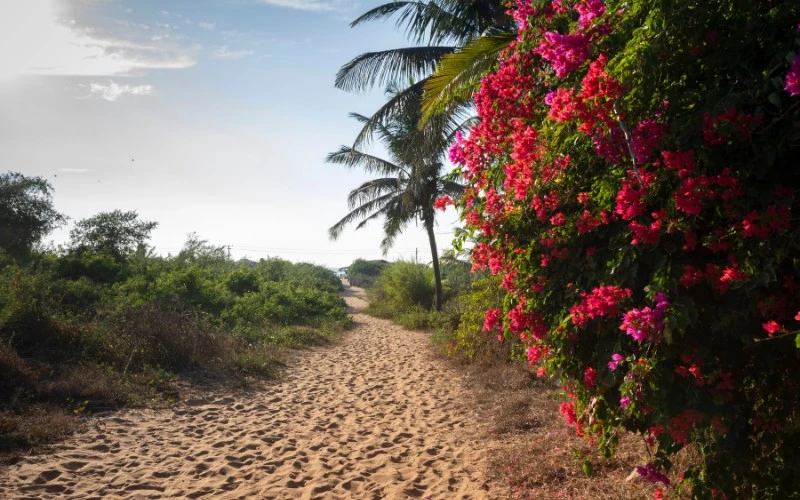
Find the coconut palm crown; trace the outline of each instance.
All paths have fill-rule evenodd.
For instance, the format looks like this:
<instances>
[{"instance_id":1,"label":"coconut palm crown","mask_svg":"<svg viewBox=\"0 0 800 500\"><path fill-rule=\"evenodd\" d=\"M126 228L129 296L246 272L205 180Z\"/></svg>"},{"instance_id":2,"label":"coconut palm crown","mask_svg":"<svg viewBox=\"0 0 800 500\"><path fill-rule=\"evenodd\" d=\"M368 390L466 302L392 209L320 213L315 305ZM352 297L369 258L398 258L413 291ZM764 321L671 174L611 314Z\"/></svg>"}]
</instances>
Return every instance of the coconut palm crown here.
<instances>
[{"instance_id":1,"label":"coconut palm crown","mask_svg":"<svg viewBox=\"0 0 800 500\"><path fill-rule=\"evenodd\" d=\"M422 102L421 126L433 116L444 114L459 114L469 107L469 100L481 77L496 64L498 53L514 39L516 32L515 24L500 0L427 0L423 1L395 1L376 7L363 14L351 23L351 28L366 22L396 19L396 24L416 46L365 53L358 56L343 66L336 76L336 87L348 91L361 92L378 85L396 85L413 80L418 82L392 98L366 121L356 144L370 135L377 124L396 114L406 114L405 108L418 102Z\"/></svg>"},{"instance_id":2,"label":"coconut palm crown","mask_svg":"<svg viewBox=\"0 0 800 500\"><path fill-rule=\"evenodd\" d=\"M434 232L435 219L434 202L441 196L458 196L464 189L459 182L445 177L444 150L461 126L451 126L435 125L439 135L432 134L429 130L417 128L420 116L418 106L409 108L407 114L395 116L392 120L375 125L372 134L385 149L387 158L383 158L365 151L355 146L341 146L339 150L329 154L325 161L351 168L360 168L379 177L365 182L351 191L347 198L350 211L329 229L330 238L336 240L348 225L356 223L355 229L361 229L374 220L383 219L383 239L379 246L385 255L402 232L410 222L422 223L428 235L435 281L437 310L442 306L442 290L437 247ZM353 112L351 116L363 124L371 118ZM387 92L392 97L403 91L392 86ZM428 155L421 155L417 148L421 144Z\"/></svg>"}]
</instances>

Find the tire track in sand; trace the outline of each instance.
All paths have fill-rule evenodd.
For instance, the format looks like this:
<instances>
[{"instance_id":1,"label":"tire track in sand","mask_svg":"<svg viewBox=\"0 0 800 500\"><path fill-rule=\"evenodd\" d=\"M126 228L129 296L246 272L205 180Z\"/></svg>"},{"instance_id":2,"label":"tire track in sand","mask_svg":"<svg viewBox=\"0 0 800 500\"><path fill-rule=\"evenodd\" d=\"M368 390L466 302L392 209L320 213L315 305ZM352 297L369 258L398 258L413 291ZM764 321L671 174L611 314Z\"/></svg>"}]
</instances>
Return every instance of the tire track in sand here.
<instances>
[{"instance_id":1,"label":"tire track in sand","mask_svg":"<svg viewBox=\"0 0 800 500\"><path fill-rule=\"evenodd\" d=\"M281 382L247 395L214 394L188 400L177 409L164 411L132 410L101 418L47 456L28 457L0 473L0 498L90 498L113 497L146 498L377 498L483 499L489 496L483 482L485 451L476 440L482 430L473 412L468 411L467 398L459 377L429 352L426 336L356 312L365 305L358 288L349 288L344 296L354 311L355 327L336 345L299 354Z\"/></svg>"}]
</instances>

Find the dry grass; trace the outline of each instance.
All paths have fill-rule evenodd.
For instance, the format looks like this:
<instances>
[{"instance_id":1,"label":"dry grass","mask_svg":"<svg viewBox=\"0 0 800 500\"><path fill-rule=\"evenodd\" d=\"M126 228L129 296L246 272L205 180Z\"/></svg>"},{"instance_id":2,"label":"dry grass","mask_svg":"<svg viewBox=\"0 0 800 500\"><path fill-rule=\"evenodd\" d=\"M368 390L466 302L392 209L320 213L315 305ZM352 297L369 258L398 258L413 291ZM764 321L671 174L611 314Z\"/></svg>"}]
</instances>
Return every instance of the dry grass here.
<instances>
[{"instance_id":1,"label":"dry grass","mask_svg":"<svg viewBox=\"0 0 800 500\"><path fill-rule=\"evenodd\" d=\"M489 478L506 491L501 497L521 499L632 499L651 498L657 487L634 480L626 480L635 467L647 461L646 449L640 438L624 435L614 458L604 459L597 450L575 435L574 430L566 425L557 409L561 401L557 384L537 379L518 365L498 363L464 366L464 378L476 396L474 410L487 422L486 433L482 438L490 441L492 450L489 468ZM588 460L593 468L589 477L583 472L583 463Z\"/></svg>"},{"instance_id":2,"label":"dry grass","mask_svg":"<svg viewBox=\"0 0 800 500\"><path fill-rule=\"evenodd\" d=\"M0 464L12 462L15 456L14 452L19 453L20 451L35 452L44 446L60 440L71 434L79 426L79 420L73 415L68 414L65 410L44 406L28 407L24 412L18 414L6 411L0 411Z\"/></svg>"}]
</instances>

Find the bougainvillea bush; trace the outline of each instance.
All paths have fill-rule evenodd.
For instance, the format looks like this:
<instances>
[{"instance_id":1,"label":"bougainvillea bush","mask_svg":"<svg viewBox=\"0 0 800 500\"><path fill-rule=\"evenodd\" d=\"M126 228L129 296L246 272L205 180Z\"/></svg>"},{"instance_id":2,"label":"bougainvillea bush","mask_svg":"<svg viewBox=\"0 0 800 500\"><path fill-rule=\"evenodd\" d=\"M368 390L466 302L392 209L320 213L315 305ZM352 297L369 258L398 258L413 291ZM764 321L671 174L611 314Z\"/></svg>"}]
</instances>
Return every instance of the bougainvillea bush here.
<instances>
[{"instance_id":1,"label":"bougainvillea bush","mask_svg":"<svg viewBox=\"0 0 800 500\"><path fill-rule=\"evenodd\" d=\"M638 470L644 480L660 483L657 495L727 498L786 497L800 491L800 231L796 200L800 169L800 4L795 0L547 0L521 0L511 8L520 28L517 40L502 56L496 71L485 77L474 99L481 121L451 149L451 157L471 186L459 203L466 229L463 237L477 241L472 252L474 268L488 268L509 292L502 310L488 310L484 327L503 339L518 338L527 345L528 360L538 373L561 376L568 397L560 410L569 425L610 455L622 431L641 433L653 453ZM672 457L689 444L699 450L703 460L684 471L670 471Z\"/></svg>"}]
</instances>

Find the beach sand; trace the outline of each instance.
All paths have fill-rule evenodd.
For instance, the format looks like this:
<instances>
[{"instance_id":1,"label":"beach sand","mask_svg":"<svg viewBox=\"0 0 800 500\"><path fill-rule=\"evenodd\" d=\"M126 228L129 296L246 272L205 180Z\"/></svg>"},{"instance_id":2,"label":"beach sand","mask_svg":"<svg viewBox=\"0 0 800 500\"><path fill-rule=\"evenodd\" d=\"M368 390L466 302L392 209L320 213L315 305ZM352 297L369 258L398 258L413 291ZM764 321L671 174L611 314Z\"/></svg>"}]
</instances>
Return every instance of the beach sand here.
<instances>
[{"instance_id":1,"label":"beach sand","mask_svg":"<svg viewBox=\"0 0 800 500\"><path fill-rule=\"evenodd\" d=\"M458 373L431 352L427 336L357 312L365 305L360 288L348 287L344 295L353 312L355 327L334 345L301 353L292 359L281 381L245 394L214 392L195 395L170 410L129 410L91 419L80 432L45 455L28 457L0 472L0 498L90 498L111 497L142 498L373 498L480 499L493 497L484 478L487 450L481 439L483 427L469 407L469 396Z\"/></svg>"}]
</instances>

